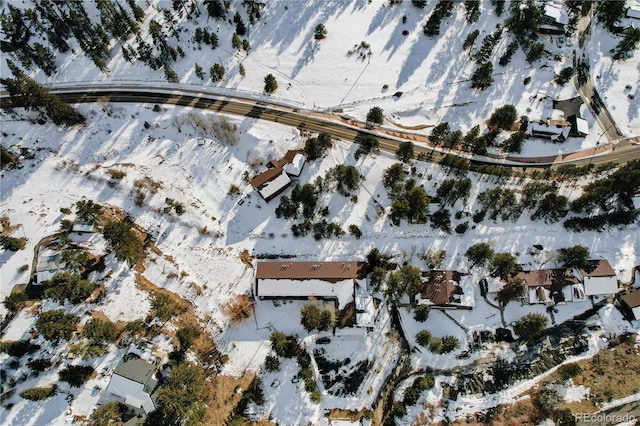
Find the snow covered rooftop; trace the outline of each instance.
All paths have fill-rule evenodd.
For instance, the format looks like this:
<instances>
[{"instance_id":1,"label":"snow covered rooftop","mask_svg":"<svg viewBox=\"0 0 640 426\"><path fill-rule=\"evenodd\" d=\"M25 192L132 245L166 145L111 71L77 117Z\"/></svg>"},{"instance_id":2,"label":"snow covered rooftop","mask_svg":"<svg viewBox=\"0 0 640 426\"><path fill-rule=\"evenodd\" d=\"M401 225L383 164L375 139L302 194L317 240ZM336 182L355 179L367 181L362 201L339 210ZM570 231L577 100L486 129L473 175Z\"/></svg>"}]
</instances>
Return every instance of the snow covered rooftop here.
<instances>
[{"instance_id":1,"label":"snow covered rooftop","mask_svg":"<svg viewBox=\"0 0 640 426\"><path fill-rule=\"evenodd\" d=\"M306 157L300 153L296 153L291 162L284 165L283 169L287 174L295 176L299 176L303 168L306 161Z\"/></svg>"},{"instance_id":2,"label":"snow covered rooftop","mask_svg":"<svg viewBox=\"0 0 640 426\"><path fill-rule=\"evenodd\" d=\"M589 127L588 122L584 119L580 118L576 118L576 124L577 132L581 134L587 135L589 132Z\"/></svg>"},{"instance_id":3,"label":"snow covered rooftop","mask_svg":"<svg viewBox=\"0 0 640 426\"><path fill-rule=\"evenodd\" d=\"M334 282L331 282L319 279L261 279L256 285L256 294L258 297L285 298L305 298L309 297L330 298L336 298L338 301L339 309L343 307L353 298L353 289L354 283L353 279L349 278Z\"/></svg>"},{"instance_id":4,"label":"snow covered rooftop","mask_svg":"<svg viewBox=\"0 0 640 426\"><path fill-rule=\"evenodd\" d=\"M145 413L150 413L156 408L149 394L145 392L144 385L135 381L122 376L114 372L108 385L106 391L126 404L137 409L143 409Z\"/></svg>"},{"instance_id":5,"label":"snow covered rooftop","mask_svg":"<svg viewBox=\"0 0 640 426\"><path fill-rule=\"evenodd\" d=\"M299 151L293 150L289 150L281 160L271 160L267 170L253 178L250 183L258 190L264 199L268 201L287 187L291 182L289 175L294 176L299 176L303 168L307 158Z\"/></svg>"},{"instance_id":6,"label":"snow covered rooftop","mask_svg":"<svg viewBox=\"0 0 640 426\"><path fill-rule=\"evenodd\" d=\"M628 8L627 10L626 17L634 19L640 19L640 0L627 0L627 4Z\"/></svg>"},{"instance_id":7,"label":"snow covered rooftop","mask_svg":"<svg viewBox=\"0 0 640 426\"><path fill-rule=\"evenodd\" d=\"M314 297L337 298L340 310L353 299L354 291L354 281L364 276L365 264L361 262L341 262L258 262L256 269L256 283L255 292L257 297L286 297L299 298Z\"/></svg>"},{"instance_id":8,"label":"snow covered rooftop","mask_svg":"<svg viewBox=\"0 0 640 426\"><path fill-rule=\"evenodd\" d=\"M261 187L258 190L261 195L264 199L268 201L288 187L291 183L291 179L289 177L284 171L280 170L278 173L274 173L274 177L267 181L263 183Z\"/></svg>"},{"instance_id":9,"label":"snow covered rooftop","mask_svg":"<svg viewBox=\"0 0 640 426\"><path fill-rule=\"evenodd\" d=\"M42 283L50 279L58 273L64 270L65 264L59 252L48 249L40 251L36 272L36 283Z\"/></svg>"},{"instance_id":10,"label":"snow covered rooftop","mask_svg":"<svg viewBox=\"0 0 640 426\"><path fill-rule=\"evenodd\" d=\"M106 390L105 398L108 400L117 400L138 410L142 410L145 413L149 413L155 410L155 405L151 397L158 384L156 377L156 365L137 357L135 353L129 352L119 363L114 370Z\"/></svg>"},{"instance_id":11,"label":"snow covered rooftop","mask_svg":"<svg viewBox=\"0 0 640 426\"><path fill-rule=\"evenodd\" d=\"M567 11L562 2L554 1L548 1L544 3L544 15L551 18L556 22L563 25L567 25L569 22Z\"/></svg>"},{"instance_id":12,"label":"snow covered rooftop","mask_svg":"<svg viewBox=\"0 0 640 426\"><path fill-rule=\"evenodd\" d=\"M569 122L557 120L542 120L537 122L529 122L527 128L526 133L531 136L536 137L540 137L550 139L553 141L561 141L567 139L572 126Z\"/></svg>"},{"instance_id":13,"label":"snow covered rooftop","mask_svg":"<svg viewBox=\"0 0 640 426\"><path fill-rule=\"evenodd\" d=\"M94 226L93 224L77 222L73 224L72 230L73 232L86 233L92 233L94 230Z\"/></svg>"}]
</instances>

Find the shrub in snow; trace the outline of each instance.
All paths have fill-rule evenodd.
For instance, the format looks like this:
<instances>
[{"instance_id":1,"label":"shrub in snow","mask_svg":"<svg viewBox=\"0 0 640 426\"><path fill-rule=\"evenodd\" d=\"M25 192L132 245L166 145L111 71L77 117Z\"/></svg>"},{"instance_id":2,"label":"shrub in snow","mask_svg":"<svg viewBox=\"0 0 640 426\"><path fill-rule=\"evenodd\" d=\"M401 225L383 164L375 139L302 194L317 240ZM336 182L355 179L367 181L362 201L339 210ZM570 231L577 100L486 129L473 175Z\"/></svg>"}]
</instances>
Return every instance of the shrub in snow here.
<instances>
[{"instance_id":1,"label":"shrub in snow","mask_svg":"<svg viewBox=\"0 0 640 426\"><path fill-rule=\"evenodd\" d=\"M447 254L445 250L430 250L426 253L425 258L426 262L429 269L439 269L445 259Z\"/></svg>"},{"instance_id":2,"label":"shrub in snow","mask_svg":"<svg viewBox=\"0 0 640 426\"><path fill-rule=\"evenodd\" d=\"M353 224L348 228L351 235L353 235L356 239L360 239L362 235L362 233L360 229L357 225Z\"/></svg>"},{"instance_id":3,"label":"shrub in snow","mask_svg":"<svg viewBox=\"0 0 640 426\"><path fill-rule=\"evenodd\" d=\"M69 340L76 329L76 325L79 319L74 315L65 313L62 309L57 310L47 311L40 314L35 324L38 331L45 339L52 341L56 343L60 340Z\"/></svg>"},{"instance_id":4,"label":"shrub in snow","mask_svg":"<svg viewBox=\"0 0 640 426\"><path fill-rule=\"evenodd\" d=\"M441 353L447 353L451 352L456 349L459 348L460 344L459 343L459 339L454 336L444 336L442 339L442 346Z\"/></svg>"},{"instance_id":5,"label":"shrub in snow","mask_svg":"<svg viewBox=\"0 0 640 426\"><path fill-rule=\"evenodd\" d=\"M416 336L416 342L420 345L424 347L427 347L432 338L431 333L427 330L423 330L419 332L418 332Z\"/></svg>"},{"instance_id":6,"label":"shrub in snow","mask_svg":"<svg viewBox=\"0 0 640 426\"><path fill-rule=\"evenodd\" d=\"M414 156L414 146L412 142L408 141L404 142L401 142L396 152L396 156L401 162L406 163L410 161Z\"/></svg>"},{"instance_id":7,"label":"shrub in snow","mask_svg":"<svg viewBox=\"0 0 640 426\"><path fill-rule=\"evenodd\" d=\"M4 300L3 303L6 309L12 312L17 312L23 308L28 298L26 294L22 291L16 291L7 296Z\"/></svg>"},{"instance_id":8,"label":"shrub in snow","mask_svg":"<svg viewBox=\"0 0 640 426\"><path fill-rule=\"evenodd\" d=\"M468 222L458 224L455 228L455 232L458 234L463 234L467 231L469 226Z\"/></svg>"},{"instance_id":9,"label":"shrub in snow","mask_svg":"<svg viewBox=\"0 0 640 426\"><path fill-rule=\"evenodd\" d=\"M97 343L113 343L117 336L117 332L115 324L111 321L95 318L86 323L82 331L83 336Z\"/></svg>"},{"instance_id":10,"label":"shrub in snow","mask_svg":"<svg viewBox=\"0 0 640 426\"><path fill-rule=\"evenodd\" d=\"M6 235L0 235L0 246L6 250L11 251L16 251L24 249L26 245L26 240L20 238L16 238Z\"/></svg>"},{"instance_id":11,"label":"shrub in snow","mask_svg":"<svg viewBox=\"0 0 640 426\"><path fill-rule=\"evenodd\" d=\"M548 324L548 319L544 315L536 313L531 313L524 316L513 324L514 332L522 339L526 341L533 340L543 335Z\"/></svg>"},{"instance_id":12,"label":"shrub in snow","mask_svg":"<svg viewBox=\"0 0 640 426\"><path fill-rule=\"evenodd\" d=\"M39 359L34 359L28 362L27 364L30 369L35 373L41 372L44 371L53 365L49 359L37 358Z\"/></svg>"},{"instance_id":13,"label":"shrub in snow","mask_svg":"<svg viewBox=\"0 0 640 426\"><path fill-rule=\"evenodd\" d=\"M324 25L320 23L315 28L314 33L314 37L316 40L320 40L326 38L327 32L327 31Z\"/></svg>"},{"instance_id":14,"label":"shrub in snow","mask_svg":"<svg viewBox=\"0 0 640 426\"><path fill-rule=\"evenodd\" d=\"M588 267L590 254L588 247L580 245L575 246L566 248L562 248L558 250L558 261L563 263L564 266L570 268L584 268Z\"/></svg>"},{"instance_id":15,"label":"shrub in snow","mask_svg":"<svg viewBox=\"0 0 640 426\"><path fill-rule=\"evenodd\" d=\"M422 304L424 305L419 305L415 308L414 315L414 319L419 322L425 322L428 318L430 311L430 305L426 305ZM424 330L420 332L417 334L419 335L427 330ZM426 345L419 342L422 346L426 346ZM427 342L430 338L430 334L429 333L429 339L428 337Z\"/></svg>"},{"instance_id":16,"label":"shrub in snow","mask_svg":"<svg viewBox=\"0 0 640 426\"><path fill-rule=\"evenodd\" d=\"M265 368L267 372L274 372L279 370L280 366L280 358L277 356L272 355L268 355L265 360Z\"/></svg>"},{"instance_id":17,"label":"shrub in snow","mask_svg":"<svg viewBox=\"0 0 640 426\"><path fill-rule=\"evenodd\" d=\"M63 369L59 373L60 380L67 382L72 387L80 387L90 378L94 371L92 367L88 366L78 365L70 365Z\"/></svg>"},{"instance_id":18,"label":"shrub in snow","mask_svg":"<svg viewBox=\"0 0 640 426\"><path fill-rule=\"evenodd\" d=\"M30 354L36 352L40 347L39 345L33 344L26 340L19 340L17 341L8 341L0 342L0 352L4 352L11 356L18 357L18 358L28 353Z\"/></svg>"},{"instance_id":19,"label":"shrub in snow","mask_svg":"<svg viewBox=\"0 0 640 426\"><path fill-rule=\"evenodd\" d=\"M525 296L526 292L526 283L521 279L515 279L511 280L500 289L497 294L496 298L499 303L503 306L507 305L510 301L514 301L519 299Z\"/></svg>"},{"instance_id":20,"label":"shrub in snow","mask_svg":"<svg viewBox=\"0 0 640 426\"><path fill-rule=\"evenodd\" d=\"M198 328L190 326L186 326L181 328L176 332L176 336L178 339L180 346L180 351L184 352L188 350L192 345L195 339L200 335L200 331Z\"/></svg>"},{"instance_id":21,"label":"shrub in snow","mask_svg":"<svg viewBox=\"0 0 640 426\"><path fill-rule=\"evenodd\" d=\"M304 305L301 309L301 323L306 331L310 332L315 329L322 331L330 330L333 326L334 321L333 314L329 311L325 309L321 311L315 302L311 302Z\"/></svg>"},{"instance_id":22,"label":"shrub in snow","mask_svg":"<svg viewBox=\"0 0 640 426\"><path fill-rule=\"evenodd\" d=\"M382 108L375 106L369 109L366 117L366 121L372 123L378 124L382 124L384 119L383 110Z\"/></svg>"},{"instance_id":23,"label":"shrub in snow","mask_svg":"<svg viewBox=\"0 0 640 426\"><path fill-rule=\"evenodd\" d=\"M25 399L36 401L46 399L52 396L56 393L56 389L55 385L51 387L37 387L26 390L20 393L20 396Z\"/></svg>"},{"instance_id":24,"label":"shrub in snow","mask_svg":"<svg viewBox=\"0 0 640 426\"><path fill-rule=\"evenodd\" d=\"M270 94L276 91L278 87L277 81L274 75L273 74L269 74L265 76L264 81L265 85L264 87L264 91L268 94Z\"/></svg>"},{"instance_id":25,"label":"shrub in snow","mask_svg":"<svg viewBox=\"0 0 640 426\"><path fill-rule=\"evenodd\" d=\"M122 423L122 416L126 410L126 406L122 405L117 401L113 401L99 407L91 413L90 418L94 425L99 426L105 426L114 424L118 424Z\"/></svg>"},{"instance_id":26,"label":"shrub in snow","mask_svg":"<svg viewBox=\"0 0 640 426\"><path fill-rule=\"evenodd\" d=\"M155 316L162 321L168 321L173 316L179 313L180 307L169 295L162 293L158 293L151 302L151 306L155 311Z\"/></svg>"},{"instance_id":27,"label":"shrub in snow","mask_svg":"<svg viewBox=\"0 0 640 426\"><path fill-rule=\"evenodd\" d=\"M564 364L558 368L557 372L561 378L565 381L577 376L582 372L582 368L578 364L574 363Z\"/></svg>"},{"instance_id":28,"label":"shrub in snow","mask_svg":"<svg viewBox=\"0 0 640 426\"><path fill-rule=\"evenodd\" d=\"M496 109L492 114L489 119L488 124L499 129L510 130L513 125L517 119L517 112L516 107L510 104L508 104L503 106Z\"/></svg>"},{"instance_id":29,"label":"shrub in snow","mask_svg":"<svg viewBox=\"0 0 640 426\"><path fill-rule=\"evenodd\" d=\"M67 300L73 304L78 304L86 300L92 294L96 287L95 283L82 279L80 275L67 272L62 272L57 274L48 281L47 281L45 293L46 297L50 298L62 304Z\"/></svg>"}]
</instances>

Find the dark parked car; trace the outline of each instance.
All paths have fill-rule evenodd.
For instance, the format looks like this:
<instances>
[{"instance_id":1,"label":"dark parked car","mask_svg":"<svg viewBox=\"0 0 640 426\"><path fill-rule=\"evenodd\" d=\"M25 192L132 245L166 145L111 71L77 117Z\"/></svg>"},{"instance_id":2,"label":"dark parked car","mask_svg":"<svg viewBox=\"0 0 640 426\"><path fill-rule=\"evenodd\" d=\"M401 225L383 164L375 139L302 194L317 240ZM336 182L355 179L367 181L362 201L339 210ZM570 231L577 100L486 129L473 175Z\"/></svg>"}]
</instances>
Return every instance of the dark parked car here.
<instances>
[{"instance_id":1,"label":"dark parked car","mask_svg":"<svg viewBox=\"0 0 640 426\"><path fill-rule=\"evenodd\" d=\"M317 345L318 344L327 344L331 341L329 337L321 337L316 340Z\"/></svg>"}]
</instances>

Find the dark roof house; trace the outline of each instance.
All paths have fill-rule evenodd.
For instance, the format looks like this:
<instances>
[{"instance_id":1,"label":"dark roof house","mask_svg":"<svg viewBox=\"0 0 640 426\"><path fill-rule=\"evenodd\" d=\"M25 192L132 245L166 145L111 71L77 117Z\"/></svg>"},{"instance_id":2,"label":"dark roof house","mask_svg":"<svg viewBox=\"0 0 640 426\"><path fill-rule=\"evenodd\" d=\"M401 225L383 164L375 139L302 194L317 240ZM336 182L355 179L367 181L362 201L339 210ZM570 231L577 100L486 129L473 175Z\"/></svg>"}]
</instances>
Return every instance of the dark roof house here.
<instances>
[{"instance_id":1,"label":"dark roof house","mask_svg":"<svg viewBox=\"0 0 640 426\"><path fill-rule=\"evenodd\" d=\"M548 304L556 304L571 301L575 299L583 299L585 296L581 285L570 269L564 268L558 268L554 269L542 269L525 271L521 270L516 276L517 279L522 279L527 286L528 302L531 304L541 303Z\"/></svg>"},{"instance_id":2,"label":"dark roof house","mask_svg":"<svg viewBox=\"0 0 640 426\"><path fill-rule=\"evenodd\" d=\"M301 151L294 150L290 150L279 160L270 160L267 166L267 170L253 178L250 183L260 194L267 202L275 197L285 190L291 183L290 176L299 176L306 162L306 158Z\"/></svg>"},{"instance_id":3,"label":"dark roof house","mask_svg":"<svg viewBox=\"0 0 640 426\"><path fill-rule=\"evenodd\" d=\"M125 404L133 409L137 413L145 415L155 410L155 405L151 396L158 384L156 377L157 367L133 354L127 354L114 370L110 382L106 389L107 393L111 394L113 399Z\"/></svg>"},{"instance_id":4,"label":"dark roof house","mask_svg":"<svg viewBox=\"0 0 640 426\"><path fill-rule=\"evenodd\" d=\"M421 287L420 292L417 296L417 304L429 304L438 307L463 307L461 296L465 294L460 284L463 274L456 271L448 270L432 270L422 273L424 280Z\"/></svg>"}]
</instances>

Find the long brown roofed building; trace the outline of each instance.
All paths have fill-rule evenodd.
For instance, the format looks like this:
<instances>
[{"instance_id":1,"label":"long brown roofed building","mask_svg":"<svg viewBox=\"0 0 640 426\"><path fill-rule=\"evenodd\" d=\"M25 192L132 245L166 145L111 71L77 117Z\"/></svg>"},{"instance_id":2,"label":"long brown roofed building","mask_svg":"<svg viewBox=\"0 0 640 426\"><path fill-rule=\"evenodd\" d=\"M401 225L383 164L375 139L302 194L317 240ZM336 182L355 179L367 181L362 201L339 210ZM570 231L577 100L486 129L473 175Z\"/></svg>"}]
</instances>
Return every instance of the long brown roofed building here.
<instances>
[{"instance_id":1,"label":"long brown roofed building","mask_svg":"<svg viewBox=\"0 0 640 426\"><path fill-rule=\"evenodd\" d=\"M364 277L366 274L366 264L362 262L346 261L305 262L258 262L257 266L256 275L256 279L287 279L294 280L317 279L330 282L335 282L347 279L355 279Z\"/></svg>"},{"instance_id":2,"label":"long brown roofed building","mask_svg":"<svg viewBox=\"0 0 640 426\"><path fill-rule=\"evenodd\" d=\"M354 297L354 286L357 281L366 278L366 263L362 262L345 261L297 262L258 262L256 269L255 296L261 298L291 298L304 299L310 297L338 299L338 307L341 308Z\"/></svg>"}]
</instances>

